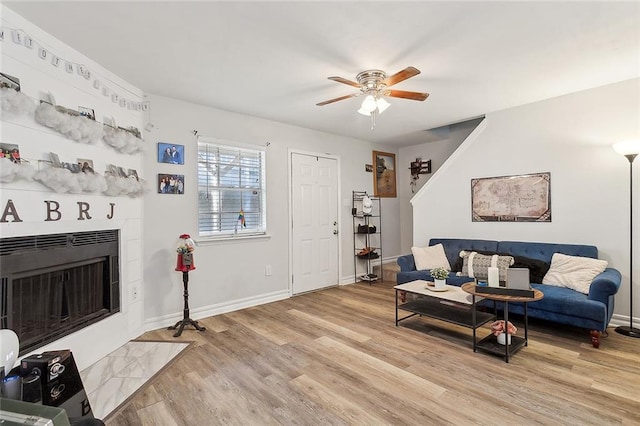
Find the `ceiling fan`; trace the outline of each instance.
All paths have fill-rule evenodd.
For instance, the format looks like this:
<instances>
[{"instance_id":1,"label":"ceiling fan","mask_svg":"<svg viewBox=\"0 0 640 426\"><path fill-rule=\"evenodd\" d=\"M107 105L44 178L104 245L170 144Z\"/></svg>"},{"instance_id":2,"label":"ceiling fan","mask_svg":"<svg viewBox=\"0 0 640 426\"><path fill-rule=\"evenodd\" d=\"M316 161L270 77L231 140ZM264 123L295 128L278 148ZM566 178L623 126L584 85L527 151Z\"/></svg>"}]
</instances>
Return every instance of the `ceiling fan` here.
<instances>
[{"instance_id":1,"label":"ceiling fan","mask_svg":"<svg viewBox=\"0 0 640 426\"><path fill-rule=\"evenodd\" d=\"M375 125L375 115L381 113L391 105L383 97L393 97L421 101L425 101L430 94L415 92L389 89L389 87L421 73L417 68L410 66L388 77L384 71L373 69L360 72L356 77L357 82L352 81L338 76L328 77L331 80L358 88L361 91L315 104L318 106L322 106L339 101L363 95L367 95L358 111L361 114L372 117L372 130Z\"/></svg>"}]
</instances>

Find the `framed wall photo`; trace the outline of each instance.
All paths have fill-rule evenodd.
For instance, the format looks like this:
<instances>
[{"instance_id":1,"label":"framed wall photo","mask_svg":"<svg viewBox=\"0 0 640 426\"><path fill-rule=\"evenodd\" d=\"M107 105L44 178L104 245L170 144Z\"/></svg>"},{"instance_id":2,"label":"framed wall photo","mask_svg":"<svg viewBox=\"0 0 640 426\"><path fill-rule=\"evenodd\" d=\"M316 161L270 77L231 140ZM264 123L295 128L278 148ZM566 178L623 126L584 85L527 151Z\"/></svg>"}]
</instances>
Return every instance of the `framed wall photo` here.
<instances>
[{"instance_id":1,"label":"framed wall photo","mask_svg":"<svg viewBox=\"0 0 640 426\"><path fill-rule=\"evenodd\" d=\"M82 117L83 116L84 116L90 119L95 120L95 114L94 109L80 106L78 107L78 111Z\"/></svg>"},{"instance_id":2,"label":"framed wall photo","mask_svg":"<svg viewBox=\"0 0 640 426\"><path fill-rule=\"evenodd\" d=\"M77 163L80 167L81 168L81 172L85 173L89 173L93 174L95 171L94 172L94 167L93 160L89 159L77 158Z\"/></svg>"},{"instance_id":3,"label":"framed wall photo","mask_svg":"<svg viewBox=\"0 0 640 426\"><path fill-rule=\"evenodd\" d=\"M532 174L471 179L472 203L472 222L498 221L503 222L551 222L550 172Z\"/></svg>"},{"instance_id":4,"label":"framed wall photo","mask_svg":"<svg viewBox=\"0 0 640 426\"><path fill-rule=\"evenodd\" d=\"M171 164L175 164L184 165L184 146L182 145L168 143L162 142L158 142L158 162L161 163Z\"/></svg>"},{"instance_id":5,"label":"framed wall photo","mask_svg":"<svg viewBox=\"0 0 640 426\"><path fill-rule=\"evenodd\" d=\"M374 178L374 196L379 197L385 197L394 198L397 196L396 191L396 167L395 154L377 151L373 151L373 156Z\"/></svg>"},{"instance_id":6,"label":"framed wall photo","mask_svg":"<svg viewBox=\"0 0 640 426\"><path fill-rule=\"evenodd\" d=\"M19 146L16 144L0 143L0 158L6 158L17 164L21 162L21 159L19 150Z\"/></svg>"},{"instance_id":7,"label":"framed wall photo","mask_svg":"<svg viewBox=\"0 0 640 426\"><path fill-rule=\"evenodd\" d=\"M157 183L158 187L158 194L184 194L184 175L170 174L158 174L158 179Z\"/></svg>"},{"instance_id":8,"label":"framed wall photo","mask_svg":"<svg viewBox=\"0 0 640 426\"><path fill-rule=\"evenodd\" d=\"M21 90L20 79L16 77L4 73L0 73L0 88L5 87L12 89L19 92Z\"/></svg>"}]
</instances>

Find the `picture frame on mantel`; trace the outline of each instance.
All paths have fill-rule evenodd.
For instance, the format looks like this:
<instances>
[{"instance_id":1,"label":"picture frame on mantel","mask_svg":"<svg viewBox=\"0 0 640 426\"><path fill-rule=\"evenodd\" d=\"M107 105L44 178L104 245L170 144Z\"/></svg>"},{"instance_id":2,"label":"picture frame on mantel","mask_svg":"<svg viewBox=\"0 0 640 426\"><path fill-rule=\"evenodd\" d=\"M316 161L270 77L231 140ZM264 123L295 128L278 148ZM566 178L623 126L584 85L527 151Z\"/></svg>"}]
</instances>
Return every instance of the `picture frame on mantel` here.
<instances>
[{"instance_id":1,"label":"picture frame on mantel","mask_svg":"<svg viewBox=\"0 0 640 426\"><path fill-rule=\"evenodd\" d=\"M373 179L374 196L382 198L397 198L396 181L396 157L394 153L390 153L378 151L373 151L373 158L372 158L374 170Z\"/></svg>"}]
</instances>

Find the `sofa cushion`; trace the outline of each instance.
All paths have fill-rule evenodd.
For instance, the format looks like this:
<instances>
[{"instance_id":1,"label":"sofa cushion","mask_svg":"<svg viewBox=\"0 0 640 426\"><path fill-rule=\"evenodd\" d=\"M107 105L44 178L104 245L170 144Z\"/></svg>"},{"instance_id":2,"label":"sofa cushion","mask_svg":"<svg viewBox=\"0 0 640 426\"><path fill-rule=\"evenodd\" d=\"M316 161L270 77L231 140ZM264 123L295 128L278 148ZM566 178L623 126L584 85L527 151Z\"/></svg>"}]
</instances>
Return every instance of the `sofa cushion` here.
<instances>
[{"instance_id":1,"label":"sofa cushion","mask_svg":"<svg viewBox=\"0 0 640 426\"><path fill-rule=\"evenodd\" d=\"M442 267L449 271L452 269L447 258L442 244L437 244L437 245L426 247L412 247L411 249L417 270L429 270L438 267Z\"/></svg>"},{"instance_id":2,"label":"sofa cushion","mask_svg":"<svg viewBox=\"0 0 640 426\"><path fill-rule=\"evenodd\" d=\"M587 319L600 320L606 316L606 307L601 303L595 301L589 300L585 294L573 291L567 288L552 286L542 284L533 285L533 287L543 292L544 298L538 302L529 303L528 307L534 309L555 313L574 316Z\"/></svg>"},{"instance_id":3,"label":"sofa cushion","mask_svg":"<svg viewBox=\"0 0 640 426\"><path fill-rule=\"evenodd\" d=\"M488 279L488 267L497 267L499 270L499 279L502 281L506 281L507 275L507 270L514 262L514 258L511 256L489 255L484 255L474 251L471 252L462 250L459 256L463 258L463 265L461 275L483 279Z\"/></svg>"},{"instance_id":4,"label":"sofa cushion","mask_svg":"<svg viewBox=\"0 0 640 426\"><path fill-rule=\"evenodd\" d=\"M595 246L570 244L550 243L527 242L517 241L500 241L496 253L507 253L514 256L523 256L529 258L538 259L550 264L554 253L562 253L567 255L578 256L593 258L598 258L598 251Z\"/></svg>"},{"instance_id":5,"label":"sofa cushion","mask_svg":"<svg viewBox=\"0 0 640 426\"><path fill-rule=\"evenodd\" d=\"M608 265L608 261L578 256L571 256L560 253L555 253L552 258L551 267L543 279L542 284L552 285L569 288L584 294L588 294L591 283L595 277L604 271Z\"/></svg>"},{"instance_id":6,"label":"sofa cushion","mask_svg":"<svg viewBox=\"0 0 640 426\"><path fill-rule=\"evenodd\" d=\"M600 302L589 299L586 295L567 288L540 284L532 284L532 287L544 292L544 299L527 304L529 317L562 323L590 329L604 330L608 322L606 305ZM524 304L516 302L509 302L509 313L524 314ZM493 301L483 300L480 305L493 309ZM498 310L504 310L503 302L496 302Z\"/></svg>"}]
</instances>

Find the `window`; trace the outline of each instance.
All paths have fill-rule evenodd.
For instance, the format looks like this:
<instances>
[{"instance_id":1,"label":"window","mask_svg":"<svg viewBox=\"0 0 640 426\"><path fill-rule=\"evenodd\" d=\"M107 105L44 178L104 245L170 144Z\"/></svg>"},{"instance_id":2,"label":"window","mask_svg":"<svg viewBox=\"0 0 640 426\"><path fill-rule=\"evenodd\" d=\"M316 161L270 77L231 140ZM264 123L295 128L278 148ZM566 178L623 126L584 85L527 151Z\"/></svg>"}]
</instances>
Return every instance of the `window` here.
<instances>
[{"instance_id":1,"label":"window","mask_svg":"<svg viewBox=\"0 0 640 426\"><path fill-rule=\"evenodd\" d=\"M243 148L227 144L222 144L218 141L199 138L198 145L198 225L200 237L228 237L236 235L257 235L266 233L265 157L265 149Z\"/></svg>"}]
</instances>

